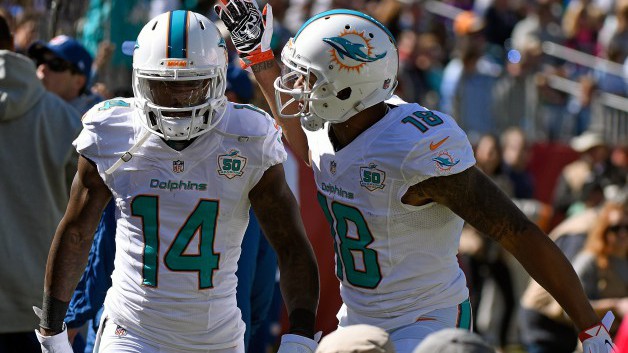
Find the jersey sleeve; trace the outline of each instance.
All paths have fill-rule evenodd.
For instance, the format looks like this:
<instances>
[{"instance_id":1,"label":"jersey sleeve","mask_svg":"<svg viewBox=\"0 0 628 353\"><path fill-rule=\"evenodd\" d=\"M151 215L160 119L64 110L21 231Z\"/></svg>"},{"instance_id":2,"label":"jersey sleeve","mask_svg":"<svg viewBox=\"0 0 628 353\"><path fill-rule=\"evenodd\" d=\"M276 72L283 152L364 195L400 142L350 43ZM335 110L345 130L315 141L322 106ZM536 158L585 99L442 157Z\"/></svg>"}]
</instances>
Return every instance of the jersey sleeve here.
<instances>
[{"instance_id":1,"label":"jersey sleeve","mask_svg":"<svg viewBox=\"0 0 628 353\"><path fill-rule=\"evenodd\" d=\"M129 147L129 141L134 141L134 131L129 122L130 117L129 113L132 105L126 101L120 99L102 102L89 110L82 118L83 129L79 135L74 141L73 144L78 153L91 160L97 164L98 168L101 173L112 165Z\"/></svg>"},{"instance_id":2,"label":"jersey sleeve","mask_svg":"<svg viewBox=\"0 0 628 353\"><path fill-rule=\"evenodd\" d=\"M287 158L287 153L283 144L282 137L282 129L273 118L266 114L266 118L269 119L268 130L263 145L263 169L265 170L271 167L271 166L285 162Z\"/></svg>"},{"instance_id":3,"label":"jersey sleeve","mask_svg":"<svg viewBox=\"0 0 628 353\"><path fill-rule=\"evenodd\" d=\"M450 175L459 173L469 168L476 163L472 147L465 133L455 122L450 116L439 112L431 112L442 120L442 124L434 126L417 141L402 163L401 170L404 179L408 184L413 185L432 177Z\"/></svg>"},{"instance_id":4,"label":"jersey sleeve","mask_svg":"<svg viewBox=\"0 0 628 353\"><path fill-rule=\"evenodd\" d=\"M90 159L98 155L98 143L97 124L94 120L94 110L93 108L83 115L82 119L83 129L74 141L73 144L78 153Z\"/></svg>"}]
</instances>

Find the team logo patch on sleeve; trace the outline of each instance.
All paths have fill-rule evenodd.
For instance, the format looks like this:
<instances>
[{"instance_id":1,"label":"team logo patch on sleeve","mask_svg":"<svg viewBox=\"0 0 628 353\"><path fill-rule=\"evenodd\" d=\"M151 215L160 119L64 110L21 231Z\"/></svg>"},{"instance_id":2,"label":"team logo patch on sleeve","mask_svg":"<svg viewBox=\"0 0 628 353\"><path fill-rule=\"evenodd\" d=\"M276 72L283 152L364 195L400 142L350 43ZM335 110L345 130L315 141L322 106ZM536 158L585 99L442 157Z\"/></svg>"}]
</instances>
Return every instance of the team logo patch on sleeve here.
<instances>
[{"instance_id":1,"label":"team logo patch on sleeve","mask_svg":"<svg viewBox=\"0 0 628 353\"><path fill-rule=\"evenodd\" d=\"M218 171L219 175L225 176L229 179L242 176L247 162L247 158L243 156L239 155L239 151L235 149L231 149L227 154L219 155L218 158Z\"/></svg>"},{"instance_id":2,"label":"team logo patch on sleeve","mask_svg":"<svg viewBox=\"0 0 628 353\"><path fill-rule=\"evenodd\" d=\"M384 182L386 177L386 173L382 170L377 168L377 164L371 163L365 167L360 167L360 185L370 191L374 191L378 189L383 189L385 186Z\"/></svg>"},{"instance_id":3,"label":"team logo patch on sleeve","mask_svg":"<svg viewBox=\"0 0 628 353\"><path fill-rule=\"evenodd\" d=\"M459 163L459 159L455 160L450 153L446 151L441 151L434 157L432 159L435 163L437 169L442 172L446 172L450 170Z\"/></svg>"},{"instance_id":4,"label":"team logo patch on sleeve","mask_svg":"<svg viewBox=\"0 0 628 353\"><path fill-rule=\"evenodd\" d=\"M182 173L184 170L184 161L178 160L177 161L173 161L173 164L172 169L174 173Z\"/></svg>"}]
</instances>

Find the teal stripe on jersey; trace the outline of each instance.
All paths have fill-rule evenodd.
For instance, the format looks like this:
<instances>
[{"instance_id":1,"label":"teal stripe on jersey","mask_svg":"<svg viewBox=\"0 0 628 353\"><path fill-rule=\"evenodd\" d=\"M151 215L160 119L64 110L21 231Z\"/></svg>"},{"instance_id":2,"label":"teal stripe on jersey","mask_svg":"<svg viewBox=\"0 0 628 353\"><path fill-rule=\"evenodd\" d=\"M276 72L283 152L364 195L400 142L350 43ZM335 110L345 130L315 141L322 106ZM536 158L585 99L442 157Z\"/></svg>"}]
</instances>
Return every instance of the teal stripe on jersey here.
<instances>
[{"instance_id":1,"label":"teal stripe on jersey","mask_svg":"<svg viewBox=\"0 0 628 353\"><path fill-rule=\"evenodd\" d=\"M187 21L188 11L182 10L178 10L176 11L172 11L170 16L169 33L168 58L187 58Z\"/></svg>"},{"instance_id":2,"label":"teal stripe on jersey","mask_svg":"<svg viewBox=\"0 0 628 353\"><path fill-rule=\"evenodd\" d=\"M457 327L462 329L471 330L472 318L471 307L469 299L465 300L465 301L458 305L458 309L459 313L457 323Z\"/></svg>"}]
</instances>

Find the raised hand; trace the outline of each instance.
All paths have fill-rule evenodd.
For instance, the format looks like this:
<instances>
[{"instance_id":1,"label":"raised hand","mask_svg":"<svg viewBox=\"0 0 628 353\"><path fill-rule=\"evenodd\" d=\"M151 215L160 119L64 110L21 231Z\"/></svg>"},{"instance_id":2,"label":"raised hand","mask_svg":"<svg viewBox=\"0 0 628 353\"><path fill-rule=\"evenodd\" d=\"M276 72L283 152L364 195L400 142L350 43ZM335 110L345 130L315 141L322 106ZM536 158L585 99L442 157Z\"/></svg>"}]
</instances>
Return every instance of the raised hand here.
<instances>
[{"instance_id":1,"label":"raised hand","mask_svg":"<svg viewBox=\"0 0 628 353\"><path fill-rule=\"evenodd\" d=\"M270 44L272 36L272 9L270 5L265 6L262 13L254 0L221 0L218 4L213 7L215 11L223 22L231 34L231 38L242 60L241 65L245 68L251 65L274 58L270 48Z\"/></svg>"}]
</instances>

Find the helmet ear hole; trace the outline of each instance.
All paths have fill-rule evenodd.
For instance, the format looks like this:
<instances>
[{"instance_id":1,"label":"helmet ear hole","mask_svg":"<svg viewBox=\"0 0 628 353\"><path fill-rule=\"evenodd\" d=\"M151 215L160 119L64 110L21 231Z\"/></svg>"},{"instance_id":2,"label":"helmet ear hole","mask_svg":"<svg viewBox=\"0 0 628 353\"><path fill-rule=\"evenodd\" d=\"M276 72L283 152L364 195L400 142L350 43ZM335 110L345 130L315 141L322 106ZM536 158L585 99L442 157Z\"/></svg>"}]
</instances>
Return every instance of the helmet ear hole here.
<instances>
[{"instance_id":1,"label":"helmet ear hole","mask_svg":"<svg viewBox=\"0 0 628 353\"><path fill-rule=\"evenodd\" d=\"M346 100L350 98L352 91L351 87L345 87L347 88L340 90L336 96L336 97L341 100Z\"/></svg>"}]
</instances>

